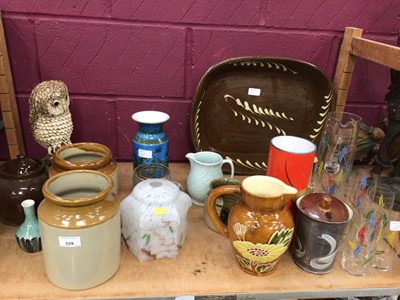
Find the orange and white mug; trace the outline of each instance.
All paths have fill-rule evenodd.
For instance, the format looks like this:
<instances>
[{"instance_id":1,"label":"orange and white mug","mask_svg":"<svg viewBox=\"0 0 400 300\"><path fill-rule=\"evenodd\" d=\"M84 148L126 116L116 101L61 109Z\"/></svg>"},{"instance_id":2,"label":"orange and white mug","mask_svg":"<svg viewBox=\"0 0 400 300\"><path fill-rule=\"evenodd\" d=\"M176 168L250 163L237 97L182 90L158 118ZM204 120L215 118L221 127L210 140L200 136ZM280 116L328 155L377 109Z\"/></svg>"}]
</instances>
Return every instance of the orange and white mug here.
<instances>
[{"instance_id":1,"label":"orange and white mug","mask_svg":"<svg viewBox=\"0 0 400 300\"><path fill-rule=\"evenodd\" d=\"M292 136L277 136L272 138L270 143L266 175L277 178L289 185L301 191L307 188L308 186L313 166L317 148L315 144L308 140L300 137Z\"/></svg>"}]
</instances>

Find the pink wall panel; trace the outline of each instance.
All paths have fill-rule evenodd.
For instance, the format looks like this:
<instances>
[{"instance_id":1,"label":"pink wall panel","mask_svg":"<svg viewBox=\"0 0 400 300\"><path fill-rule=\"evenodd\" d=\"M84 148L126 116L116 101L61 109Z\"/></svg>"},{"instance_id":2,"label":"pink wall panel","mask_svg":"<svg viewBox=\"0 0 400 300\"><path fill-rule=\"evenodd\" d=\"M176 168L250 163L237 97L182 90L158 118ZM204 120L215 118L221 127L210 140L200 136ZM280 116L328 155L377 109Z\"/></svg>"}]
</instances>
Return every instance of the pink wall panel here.
<instances>
[{"instance_id":1,"label":"pink wall panel","mask_svg":"<svg viewBox=\"0 0 400 300\"><path fill-rule=\"evenodd\" d=\"M112 17L132 20L155 21L186 23L225 25L230 25L247 26L258 25L258 21L262 12L261 8L263 0L237 0L203 1L191 1L173 0L169 1L151 0L142 1L136 0L115 0L112 4Z\"/></svg>"},{"instance_id":2,"label":"pink wall panel","mask_svg":"<svg viewBox=\"0 0 400 300\"><path fill-rule=\"evenodd\" d=\"M30 92L37 83L40 82L40 74L38 66L35 38L35 31L33 22L27 18L20 17L13 19L3 19L6 35L9 58L13 74L14 89L18 92Z\"/></svg>"},{"instance_id":3,"label":"pink wall panel","mask_svg":"<svg viewBox=\"0 0 400 300\"><path fill-rule=\"evenodd\" d=\"M266 18L268 26L280 28L290 28L322 31L331 30L337 30L342 31L344 27L352 26L362 28L367 31L382 33L395 32L399 26L398 14L400 10L400 1L383 0L378 3L373 1L358 1L338 0L334 1L320 0L309 1L305 0L300 1L284 0L269 0Z\"/></svg>"},{"instance_id":4,"label":"pink wall panel","mask_svg":"<svg viewBox=\"0 0 400 300\"><path fill-rule=\"evenodd\" d=\"M48 21L37 21L36 30L39 66L43 80L57 78L67 83L70 87L70 92L75 93L126 95L165 96L178 97L183 96L185 48L185 33L184 29L124 24L114 24L102 23L97 21L92 23Z\"/></svg>"},{"instance_id":5,"label":"pink wall panel","mask_svg":"<svg viewBox=\"0 0 400 300\"><path fill-rule=\"evenodd\" d=\"M92 1L70 0L19 0L2 0L0 4L3 11L30 13L40 13L52 15L86 16L97 17L110 17L110 12L111 4L109 0L96 0Z\"/></svg>"},{"instance_id":6,"label":"pink wall panel","mask_svg":"<svg viewBox=\"0 0 400 300\"><path fill-rule=\"evenodd\" d=\"M33 87L43 80L57 79L62 80L68 85L71 99L71 110L74 123L73 142L91 141L105 144L110 147L116 159L130 161L132 157L131 140L138 127L131 119L131 115L137 111L150 109L161 110L169 113L172 119L165 124L165 130L170 139L170 161L186 161L185 154L193 150L191 143L189 122L192 97L201 78L210 67L226 59L239 56L277 56L303 60L314 64L333 79L344 28L348 26L357 26L364 29L365 36L385 43L396 44L399 21L400 1L383 0L378 3L369 1L285 0L221 0L217 1L179 0L0 0L4 25L27 154L36 157L44 156L46 151L33 140L28 121L29 110L28 98ZM346 109L361 115L366 123L376 125L386 113L386 103L383 99L390 81L388 69L362 60L357 63ZM4 130L0 134L0 159L8 159Z\"/></svg>"}]
</instances>

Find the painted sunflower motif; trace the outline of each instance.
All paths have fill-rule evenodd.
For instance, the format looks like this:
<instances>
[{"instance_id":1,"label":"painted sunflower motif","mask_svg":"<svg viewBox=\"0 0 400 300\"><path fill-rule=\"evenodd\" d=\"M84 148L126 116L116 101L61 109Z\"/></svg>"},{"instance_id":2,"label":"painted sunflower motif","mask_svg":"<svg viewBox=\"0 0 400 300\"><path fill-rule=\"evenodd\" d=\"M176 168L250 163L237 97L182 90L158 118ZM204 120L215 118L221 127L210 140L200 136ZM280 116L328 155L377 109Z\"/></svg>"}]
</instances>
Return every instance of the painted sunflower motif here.
<instances>
[{"instance_id":1,"label":"painted sunflower motif","mask_svg":"<svg viewBox=\"0 0 400 300\"><path fill-rule=\"evenodd\" d=\"M244 258L261 263L266 263L271 262L275 260L285 252L288 247L283 244L263 244L259 243L255 244L250 242L244 241L233 241L233 245L237 251L239 251Z\"/></svg>"}]
</instances>

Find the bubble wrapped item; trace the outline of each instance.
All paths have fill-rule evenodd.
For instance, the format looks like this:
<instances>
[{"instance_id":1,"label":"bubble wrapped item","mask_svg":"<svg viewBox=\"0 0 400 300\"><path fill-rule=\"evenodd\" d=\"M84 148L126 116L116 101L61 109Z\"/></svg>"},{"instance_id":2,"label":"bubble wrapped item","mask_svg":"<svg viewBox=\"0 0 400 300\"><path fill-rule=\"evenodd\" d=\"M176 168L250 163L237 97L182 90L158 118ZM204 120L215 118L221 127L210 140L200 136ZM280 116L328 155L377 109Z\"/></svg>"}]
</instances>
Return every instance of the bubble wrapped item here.
<instances>
[{"instance_id":1,"label":"bubble wrapped item","mask_svg":"<svg viewBox=\"0 0 400 300\"><path fill-rule=\"evenodd\" d=\"M163 179L148 179L137 184L129 196L128 196L121 202L122 234L129 250L142 262L157 259L170 258L174 258L178 255L179 249L185 240L187 231L187 214L191 204L191 200L189 195L181 191L174 182Z\"/></svg>"}]
</instances>

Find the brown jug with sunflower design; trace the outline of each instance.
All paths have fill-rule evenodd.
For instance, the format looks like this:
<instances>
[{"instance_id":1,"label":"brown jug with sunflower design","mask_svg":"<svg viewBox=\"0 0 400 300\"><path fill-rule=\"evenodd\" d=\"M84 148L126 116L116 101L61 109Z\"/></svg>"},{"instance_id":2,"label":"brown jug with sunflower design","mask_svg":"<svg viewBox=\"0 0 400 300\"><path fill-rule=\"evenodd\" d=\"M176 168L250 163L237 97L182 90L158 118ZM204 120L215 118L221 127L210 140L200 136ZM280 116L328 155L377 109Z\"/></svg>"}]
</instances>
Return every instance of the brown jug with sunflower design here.
<instances>
[{"instance_id":1,"label":"brown jug with sunflower design","mask_svg":"<svg viewBox=\"0 0 400 300\"><path fill-rule=\"evenodd\" d=\"M209 194L207 201L207 209L211 220L218 232L229 237L238 262L242 270L253 275L265 275L270 273L274 268L280 258L287 250L292 238L294 229L294 223L293 218L289 210L284 206L287 202L294 198L297 193L297 189L287 185L280 180L273 177L258 175L245 178L240 186L230 185L222 186L215 189ZM228 218L228 224L226 225L219 219L215 207L215 202L218 197L228 194L241 194L242 200L237 203L231 208Z\"/></svg>"}]
</instances>

